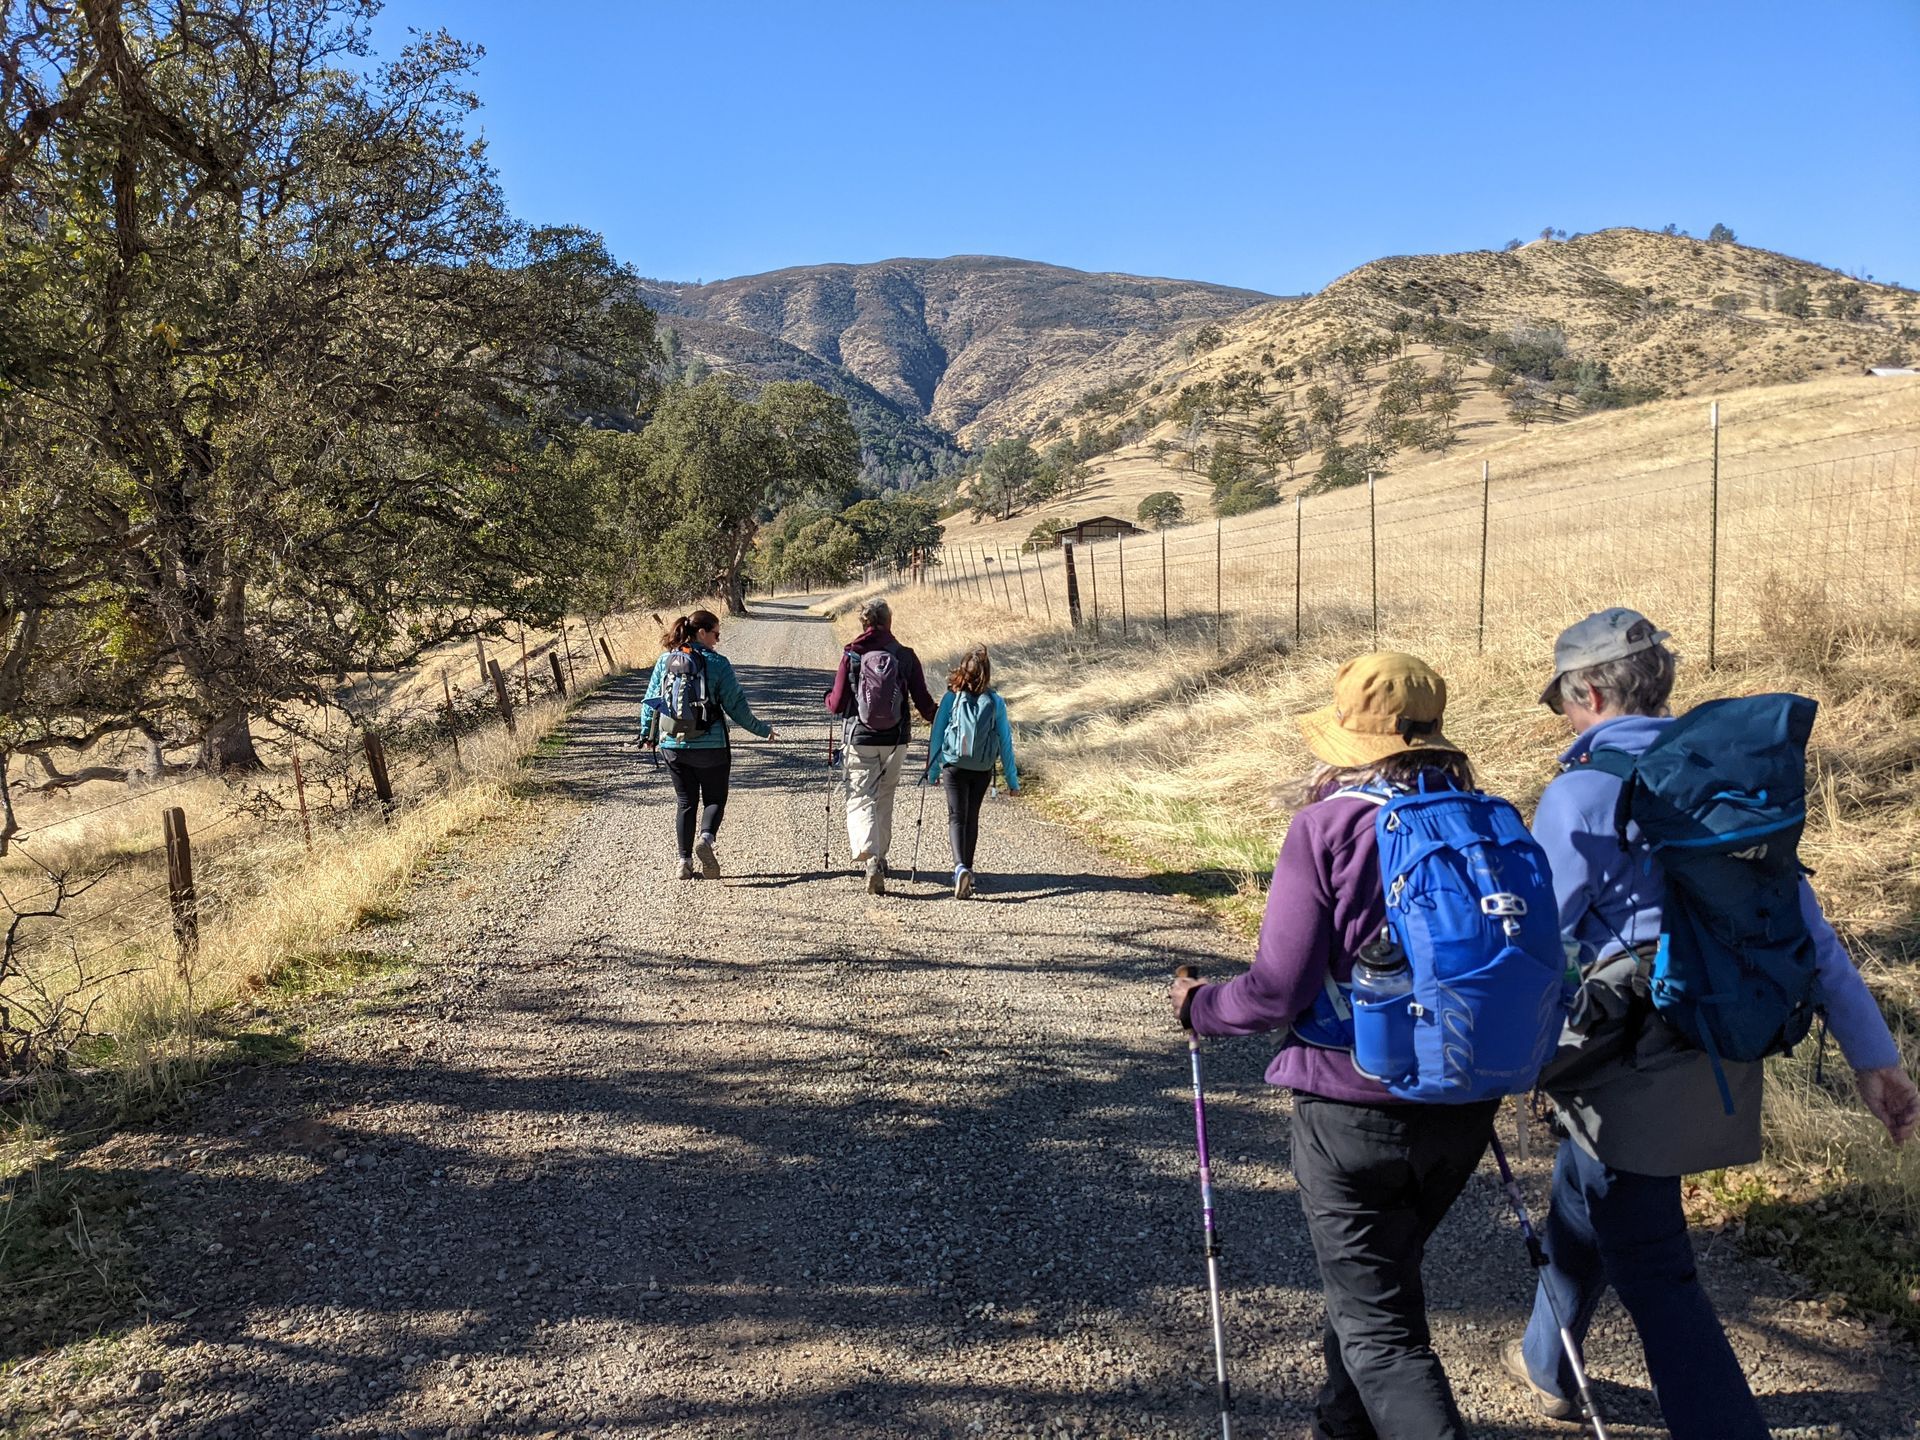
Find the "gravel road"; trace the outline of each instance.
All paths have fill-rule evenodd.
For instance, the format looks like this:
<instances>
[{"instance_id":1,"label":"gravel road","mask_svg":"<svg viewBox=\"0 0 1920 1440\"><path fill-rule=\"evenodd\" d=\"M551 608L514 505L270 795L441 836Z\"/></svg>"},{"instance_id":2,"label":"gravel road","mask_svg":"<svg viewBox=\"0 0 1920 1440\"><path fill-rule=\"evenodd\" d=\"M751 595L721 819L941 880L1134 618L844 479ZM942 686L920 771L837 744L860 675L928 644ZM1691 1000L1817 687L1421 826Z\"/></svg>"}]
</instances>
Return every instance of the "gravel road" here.
<instances>
[{"instance_id":1,"label":"gravel road","mask_svg":"<svg viewBox=\"0 0 1920 1440\"><path fill-rule=\"evenodd\" d=\"M822 692L835 647L825 622L775 603L725 637L755 708L783 728L782 744L740 743L719 882L674 882L668 782L630 746L645 675L619 678L585 702L542 768L568 800L517 858L422 885L407 922L370 941L423 959L371 1017L316 1046L307 1060L238 1079L170 1129L119 1136L95 1160L137 1182L158 1323L133 1332L53 1424L75 1433L180 1437L534 1435L689 1437L1206 1436L1214 1431L1185 1056L1161 998L1171 966L1188 960L1222 973L1247 959L1247 946L1014 802L989 802L976 901L946 898L941 802L928 803L922 878L876 900L852 879L836 803L832 867L823 871ZM1319 1363L1319 1292L1286 1164L1286 1103L1258 1081L1271 1046L1257 1039L1214 1046L1207 1057L1241 1435L1301 1437ZM1920 1413L1911 1356L1704 1235L1704 1270L1781 1435L1910 1437ZM1494 1356L1523 1313L1530 1274L1487 1167L1453 1211L1428 1260L1437 1342L1478 1435L1552 1434L1517 1407ZM1625 1319L1607 1311L1590 1350L1602 1402L1622 1438L1662 1434ZM895 863L911 851L914 795L903 791Z\"/></svg>"}]
</instances>

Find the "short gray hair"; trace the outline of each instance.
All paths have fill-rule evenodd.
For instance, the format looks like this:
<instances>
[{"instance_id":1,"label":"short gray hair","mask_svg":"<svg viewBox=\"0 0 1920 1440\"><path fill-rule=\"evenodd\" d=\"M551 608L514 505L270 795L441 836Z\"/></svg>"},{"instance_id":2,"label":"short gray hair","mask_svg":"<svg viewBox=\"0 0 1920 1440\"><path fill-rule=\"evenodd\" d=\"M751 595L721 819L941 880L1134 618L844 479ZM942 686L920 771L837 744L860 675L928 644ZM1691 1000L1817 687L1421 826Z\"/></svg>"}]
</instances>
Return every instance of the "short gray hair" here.
<instances>
[{"instance_id":1,"label":"short gray hair","mask_svg":"<svg viewBox=\"0 0 1920 1440\"><path fill-rule=\"evenodd\" d=\"M1562 710L1569 701L1585 705L1590 689L1599 691L1613 710L1623 714L1655 716L1665 711L1676 679L1676 656L1663 645L1656 644L1632 654L1583 669L1568 671L1557 678L1556 709Z\"/></svg>"},{"instance_id":2,"label":"short gray hair","mask_svg":"<svg viewBox=\"0 0 1920 1440\"><path fill-rule=\"evenodd\" d=\"M858 610L858 620L861 626L866 629L889 628L892 615L891 607L888 601L883 598L876 597L863 601Z\"/></svg>"}]
</instances>

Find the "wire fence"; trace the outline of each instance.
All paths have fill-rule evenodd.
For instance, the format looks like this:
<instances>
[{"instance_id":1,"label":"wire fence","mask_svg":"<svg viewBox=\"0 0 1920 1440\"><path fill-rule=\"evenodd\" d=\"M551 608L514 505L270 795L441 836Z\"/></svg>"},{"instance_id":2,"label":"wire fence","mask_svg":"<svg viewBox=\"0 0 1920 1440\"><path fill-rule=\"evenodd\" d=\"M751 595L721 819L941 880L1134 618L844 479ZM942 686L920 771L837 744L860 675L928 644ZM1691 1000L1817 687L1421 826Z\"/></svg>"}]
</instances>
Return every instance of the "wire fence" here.
<instances>
[{"instance_id":1,"label":"wire fence","mask_svg":"<svg viewBox=\"0 0 1920 1440\"><path fill-rule=\"evenodd\" d=\"M1711 663L1730 650L1766 642L1788 607L1844 608L1864 616L1911 618L1920 603L1920 447L1885 448L1774 466L1748 458L1737 468L1720 462L1715 448L1698 459L1584 483L1557 483L1536 473L1507 486L1489 464L1455 483L1398 496L1376 482L1301 498L1245 516L1046 549L961 542L944 546L937 563L896 569L892 579L1022 614L1041 627L1075 628L1092 637L1211 630L1217 644L1250 627L1289 644L1335 633L1416 648L1450 642L1484 649L1490 634L1520 628L1548 637L1577 615L1620 602L1642 609Z\"/></svg>"}]
</instances>

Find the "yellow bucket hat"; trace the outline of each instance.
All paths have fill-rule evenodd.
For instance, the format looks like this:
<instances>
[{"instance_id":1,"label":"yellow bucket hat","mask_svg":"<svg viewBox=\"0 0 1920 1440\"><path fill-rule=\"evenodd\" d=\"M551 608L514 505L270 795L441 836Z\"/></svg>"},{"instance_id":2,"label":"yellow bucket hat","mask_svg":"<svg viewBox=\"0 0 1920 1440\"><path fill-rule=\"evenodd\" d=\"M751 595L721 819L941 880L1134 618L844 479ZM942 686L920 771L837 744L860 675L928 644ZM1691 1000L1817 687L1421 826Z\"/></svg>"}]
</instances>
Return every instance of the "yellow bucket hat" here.
<instances>
[{"instance_id":1,"label":"yellow bucket hat","mask_svg":"<svg viewBox=\"0 0 1920 1440\"><path fill-rule=\"evenodd\" d=\"M1459 751L1440 731L1447 695L1445 680L1420 658L1406 653L1380 652L1358 656L1344 664L1335 679L1333 703L1300 717L1299 724L1309 749L1324 763L1342 767L1364 766L1410 750Z\"/></svg>"}]
</instances>

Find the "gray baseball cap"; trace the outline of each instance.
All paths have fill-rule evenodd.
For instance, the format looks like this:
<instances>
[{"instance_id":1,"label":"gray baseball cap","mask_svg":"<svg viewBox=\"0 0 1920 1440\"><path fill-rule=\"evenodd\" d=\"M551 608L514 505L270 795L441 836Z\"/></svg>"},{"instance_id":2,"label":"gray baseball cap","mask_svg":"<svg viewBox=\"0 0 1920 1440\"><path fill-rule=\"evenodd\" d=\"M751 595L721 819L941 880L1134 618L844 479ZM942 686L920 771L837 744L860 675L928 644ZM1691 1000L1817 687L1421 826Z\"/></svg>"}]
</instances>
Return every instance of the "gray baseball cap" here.
<instances>
[{"instance_id":1,"label":"gray baseball cap","mask_svg":"<svg viewBox=\"0 0 1920 1440\"><path fill-rule=\"evenodd\" d=\"M1560 678L1569 671L1580 670L1623 658L1659 645L1671 638L1669 632L1658 629L1640 612L1624 607L1613 607L1593 614L1562 631L1555 642L1554 673L1540 695L1541 703L1550 705Z\"/></svg>"}]
</instances>

